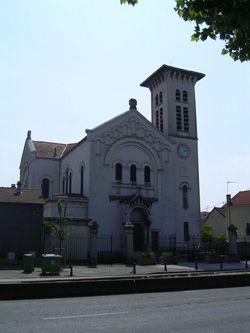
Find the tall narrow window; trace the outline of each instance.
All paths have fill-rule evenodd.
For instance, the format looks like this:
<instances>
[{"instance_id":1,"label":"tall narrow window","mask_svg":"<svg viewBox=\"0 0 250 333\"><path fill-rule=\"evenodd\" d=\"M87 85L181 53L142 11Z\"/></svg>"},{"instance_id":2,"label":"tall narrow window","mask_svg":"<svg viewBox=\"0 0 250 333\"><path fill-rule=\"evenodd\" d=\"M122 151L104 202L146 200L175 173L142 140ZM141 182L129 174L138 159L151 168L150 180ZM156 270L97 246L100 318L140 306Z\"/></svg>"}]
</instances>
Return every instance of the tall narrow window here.
<instances>
[{"instance_id":1,"label":"tall narrow window","mask_svg":"<svg viewBox=\"0 0 250 333\"><path fill-rule=\"evenodd\" d=\"M64 175L62 182L62 192L65 193L65 177Z\"/></svg>"},{"instance_id":2,"label":"tall narrow window","mask_svg":"<svg viewBox=\"0 0 250 333\"><path fill-rule=\"evenodd\" d=\"M72 193L72 174L70 171L69 176L69 193Z\"/></svg>"},{"instance_id":3,"label":"tall narrow window","mask_svg":"<svg viewBox=\"0 0 250 333\"><path fill-rule=\"evenodd\" d=\"M66 172L66 193L68 193L69 187L68 189L69 185L68 187L69 183L69 178L68 180L69 176L69 171L67 167Z\"/></svg>"},{"instance_id":4,"label":"tall narrow window","mask_svg":"<svg viewBox=\"0 0 250 333\"><path fill-rule=\"evenodd\" d=\"M184 222L184 241L189 241L189 223L188 222Z\"/></svg>"},{"instance_id":5,"label":"tall narrow window","mask_svg":"<svg viewBox=\"0 0 250 333\"><path fill-rule=\"evenodd\" d=\"M250 236L250 223L246 223L246 235L249 236Z\"/></svg>"},{"instance_id":6,"label":"tall narrow window","mask_svg":"<svg viewBox=\"0 0 250 333\"><path fill-rule=\"evenodd\" d=\"M84 191L84 168L85 167L81 166L80 173L80 194L83 195Z\"/></svg>"},{"instance_id":7,"label":"tall narrow window","mask_svg":"<svg viewBox=\"0 0 250 333\"><path fill-rule=\"evenodd\" d=\"M185 184L182 188L183 203L183 207L184 209L188 209L188 188Z\"/></svg>"},{"instance_id":8,"label":"tall narrow window","mask_svg":"<svg viewBox=\"0 0 250 333\"><path fill-rule=\"evenodd\" d=\"M184 107L183 110L183 125L184 131L187 131L188 133L189 129L189 119L188 108Z\"/></svg>"},{"instance_id":9,"label":"tall narrow window","mask_svg":"<svg viewBox=\"0 0 250 333\"><path fill-rule=\"evenodd\" d=\"M164 109L160 108L160 131L164 132L163 131L163 110Z\"/></svg>"},{"instance_id":10,"label":"tall narrow window","mask_svg":"<svg viewBox=\"0 0 250 333\"><path fill-rule=\"evenodd\" d=\"M159 103L162 104L163 100L162 90L159 94Z\"/></svg>"},{"instance_id":11,"label":"tall narrow window","mask_svg":"<svg viewBox=\"0 0 250 333\"><path fill-rule=\"evenodd\" d=\"M181 100L181 95L180 90L176 89L176 94L175 92L176 96L176 100L179 101Z\"/></svg>"},{"instance_id":12,"label":"tall narrow window","mask_svg":"<svg viewBox=\"0 0 250 333\"><path fill-rule=\"evenodd\" d=\"M50 182L48 178L44 178L42 181L41 187L42 193L42 197L46 199L47 198L49 197L49 188Z\"/></svg>"},{"instance_id":13,"label":"tall narrow window","mask_svg":"<svg viewBox=\"0 0 250 333\"><path fill-rule=\"evenodd\" d=\"M160 111L156 110L156 126L159 130L159 112Z\"/></svg>"},{"instance_id":14,"label":"tall narrow window","mask_svg":"<svg viewBox=\"0 0 250 333\"><path fill-rule=\"evenodd\" d=\"M115 168L115 180L118 182L122 182L122 164L120 163L116 163Z\"/></svg>"},{"instance_id":15,"label":"tall narrow window","mask_svg":"<svg viewBox=\"0 0 250 333\"><path fill-rule=\"evenodd\" d=\"M158 93L155 97L155 106L157 107L159 103L158 97Z\"/></svg>"},{"instance_id":16,"label":"tall narrow window","mask_svg":"<svg viewBox=\"0 0 250 333\"><path fill-rule=\"evenodd\" d=\"M130 180L132 183L136 183L136 179L137 177L136 172L137 174L136 165L132 164L130 167Z\"/></svg>"},{"instance_id":17,"label":"tall narrow window","mask_svg":"<svg viewBox=\"0 0 250 333\"><path fill-rule=\"evenodd\" d=\"M181 108L180 106L176 106L176 124L177 130L182 130L182 119L181 112Z\"/></svg>"},{"instance_id":18,"label":"tall narrow window","mask_svg":"<svg viewBox=\"0 0 250 333\"><path fill-rule=\"evenodd\" d=\"M149 166L145 166L144 171L144 180L145 184L150 184L151 180L151 171Z\"/></svg>"},{"instance_id":19,"label":"tall narrow window","mask_svg":"<svg viewBox=\"0 0 250 333\"><path fill-rule=\"evenodd\" d=\"M188 95L187 91L184 90L182 93L182 96L183 102L188 102Z\"/></svg>"}]
</instances>

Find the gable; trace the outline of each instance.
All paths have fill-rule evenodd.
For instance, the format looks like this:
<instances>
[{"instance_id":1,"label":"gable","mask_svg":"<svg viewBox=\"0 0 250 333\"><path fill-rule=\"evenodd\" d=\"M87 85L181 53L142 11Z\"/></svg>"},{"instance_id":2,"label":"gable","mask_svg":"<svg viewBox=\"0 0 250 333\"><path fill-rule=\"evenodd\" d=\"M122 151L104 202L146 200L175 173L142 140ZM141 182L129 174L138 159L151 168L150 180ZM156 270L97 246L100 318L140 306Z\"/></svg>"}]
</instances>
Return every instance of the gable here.
<instances>
[{"instance_id":1,"label":"gable","mask_svg":"<svg viewBox=\"0 0 250 333\"><path fill-rule=\"evenodd\" d=\"M99 154L104 151L107 151L111 145L121 140L129 139L131 140L133 139L139 142L140 141L147 145L152 147L152 149L158 152L167 151L171 151L172 146L176 142L172 139L171 139L161 132L149 121L139 112L134 108L91 130L86 130L88 141L97 143L97 148L96 153Z\"/></svg>"}]
</instances>

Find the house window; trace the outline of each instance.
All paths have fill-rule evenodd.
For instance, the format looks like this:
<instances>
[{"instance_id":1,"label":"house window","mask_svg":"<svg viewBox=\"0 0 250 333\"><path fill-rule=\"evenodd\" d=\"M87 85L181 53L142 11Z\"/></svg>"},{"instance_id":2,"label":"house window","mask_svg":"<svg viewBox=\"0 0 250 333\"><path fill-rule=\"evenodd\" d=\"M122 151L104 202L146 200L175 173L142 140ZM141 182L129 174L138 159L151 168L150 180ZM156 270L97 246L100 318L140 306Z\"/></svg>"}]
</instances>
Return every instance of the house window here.
<instances>
[{"instance_id":1,"label":"house window","mask_svg":"<svg viewBox=\"0 0 250 333\"><path fill-rule=\"evenodd\" d=\"M188 222L184 222L184 241L189 241L189 223Z\"/></svg>"},{"instance_id":2,"label":"house window","mask_svg":"<svg viewBox=\"0 0 250 333\"><path fill-rule=\"evenodd\" d=\"M176 89L176 94L175 92L176 96L176 100L179 101L181 100L181 95L180 90Z\"/></svg>"},{"instance_id":3,"label":"house window","mask_svg":"<svg viewBox=\"0 0 250 333\"><path fill-rule=\"evenodd\" d=\"M85 167L81 166L80 175L80 194L83 195L84 191L83 192L84 186L84 168Z\"/></svg>"},{"instance_id":4,"label":"house window","mask_svg":"<svg viewBox=\"0 0 250 333\"><path fill-rule=\"evenodd\" d=\"M188 95L187 91L183 91L182 96L183 102L188 102Z\"/></svg>"},{"instance_id":5,"label":"house window","mask_svg":"<svg viewBox=\"0 0 250 333\"><path fill-rule=\"evenodd\" d=\"M49 197L49 190L50 182L48 178L44 178L42 181L41 187L42 193L42 197L46 199L47 198Z\"/></svg>"},{"instance_id":6,"label":"house window","mask_svg":"<svg viewBox=\"0 0 250 333\"><path fill-rule=\"evenodd\" d=\"M188 188L185 184L182 188L183 205L184 210L185 209L188 209Z\"/></svg>"},{"instance_id":7,"label":"house window","mask_svg":"<svg viewBox=\"0 0 250 333\"><path fill-rule=\"evenodd\" d=\"M62 186L62 192L65 193L65 176L63 177Z\"/></svg>"},{"instance_id":8,"label":"house window","mask_svg":"<svg viewBox=\"0 0 250 333\"><path fill-rule=\"evenodd\" d=\"M161 91L159 94L159 103L162 104L163 100L163 96Z\"/></svg>"},{"instance_id":9,"label":"house window","mask_svg":"<svg viewBox=\"0 0 250 333\"><path fill-rule=\"evenodd\" d=\"M177 130L182 130L182 121L181 108L180 106L176 106L176 124Z\"/></svg>"},{"instance_id":10,"label":"house window","mask_svg":"<svg viewBox=\"0 0 250 333\"><path fill-rule=\"evenodd\" d=\"M115 180L118 182L122 182L122 164L120 163L116 163L115 168Z\"/></svg>"},{"instance_id":11,"label":"house window","mask_svg":"<svg viewBox=\"0 0 250 333\"><path fill-rule=\"evenodd\" d=\"M151 171L149 166L145 166L144 171L144 180L145 184L150 184L151 180Z\"/></svg>"},{"instance_id":12,"label":"house window","mask_svg":"<svg viewBox=\"0 0 250 333\"><path fill-rule=\"evenodd\" d=\"M72 193L72 174L70 171L69 176L69 193Z\"/></svg>"},{"instance_id":13,"label":"house window","mask_svg":"<svg viewBox=\"0 0 250 333\"><path fill-rule=\"evenodd\" d=\"M130 167L130 180L132 183L136 183L136 179L137 175L136 165L132 164Z\"/></svg>"},{"instance_id":14,"label":"house window","mask_svg":"<svg viewBox=\"0 0 250 333\"><path fill-rule=\"evenodd\" d=\"M155 97L155 106L157 107L159 103L158 98L158 93Z\"/></svg>"},{"instance_id":15,"label":"house window","mask_svg":"<svg viewBox=\"0 0 250 333\"><path fill-rule=\"evenodd\" d=\"M184 107L183 110L183 123L184 131L189 131L189 121L188 108Z\"/></svg>"},{"instance_id":16,"label":"house window","mask_svg":"<svg viewBox=\"0 0 250 333\"><path fill-rule=\"evenodd\" d=\"M250 236L250 223L246 223L246 235L249 236Z\"/></svg>"},{"instance_id":17,"label":"house window","mask_svg":"<svg viewBox=\"0 0 250 333\"><path fill-rule=\"evenodd\" d=\"M160 131L164 132L163 131L163 110L161 107L160 112Z\"/></svg>"},{"instance_id":18,"label":"house window","mask_svg":"<svg viewBox=\"0 0 250 333\"><path fill-rule=\"evenodd\" d=\"M156 126L159 130L159 112L157 109L156 114Z\"/></svg>"}]
</instances>

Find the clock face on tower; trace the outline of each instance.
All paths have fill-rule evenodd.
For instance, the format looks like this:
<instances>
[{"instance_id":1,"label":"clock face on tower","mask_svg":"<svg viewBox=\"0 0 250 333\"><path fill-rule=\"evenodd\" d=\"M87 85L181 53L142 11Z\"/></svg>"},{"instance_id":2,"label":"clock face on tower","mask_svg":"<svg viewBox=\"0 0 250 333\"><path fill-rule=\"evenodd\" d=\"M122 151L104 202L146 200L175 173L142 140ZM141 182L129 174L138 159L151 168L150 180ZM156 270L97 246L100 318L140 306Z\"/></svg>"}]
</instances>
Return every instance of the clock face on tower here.
<instances>
[{"instance_id":1,"label":"clock face on tower","mask_svg":"<svg viewBox=\"0 0 250 333\"><path fill-rule=\"evenodd\" d=\"M187 158L189 156L190 152L190 150L186 145L182 144L178 147L178 153L181 158Z\"/></svg>"}]
</instances>

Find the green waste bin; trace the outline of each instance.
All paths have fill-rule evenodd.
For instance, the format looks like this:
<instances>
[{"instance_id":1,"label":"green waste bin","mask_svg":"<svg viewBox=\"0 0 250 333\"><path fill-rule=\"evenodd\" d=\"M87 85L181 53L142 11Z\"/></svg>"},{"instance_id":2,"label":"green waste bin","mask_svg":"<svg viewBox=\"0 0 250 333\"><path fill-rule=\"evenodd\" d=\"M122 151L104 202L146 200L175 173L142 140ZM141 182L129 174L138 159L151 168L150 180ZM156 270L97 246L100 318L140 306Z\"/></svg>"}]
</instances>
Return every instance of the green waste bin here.
<instances>
[{"instance_id":1,"label":"green waste bin","mask_svg":"<svg viewBox=\"0 0 250 333\"><path fill-rule=\"evenodd\" d=\"M41 264L42 274L51 273L55 273L59 274L62 264L62 257L61 255L51 254L43 254Z\"/></svg>"},{"instance_id":2,"label":"green waste bin","mask_svg":"<svg viewBox=\"0 0 250 333\"><path fill-rule=\"evenodd\" d=\"M24 273L31 273L34 269L34 255L32 254L24 254L23 259Z\"/></svg>"}]
</instances>

